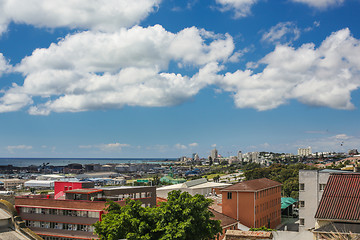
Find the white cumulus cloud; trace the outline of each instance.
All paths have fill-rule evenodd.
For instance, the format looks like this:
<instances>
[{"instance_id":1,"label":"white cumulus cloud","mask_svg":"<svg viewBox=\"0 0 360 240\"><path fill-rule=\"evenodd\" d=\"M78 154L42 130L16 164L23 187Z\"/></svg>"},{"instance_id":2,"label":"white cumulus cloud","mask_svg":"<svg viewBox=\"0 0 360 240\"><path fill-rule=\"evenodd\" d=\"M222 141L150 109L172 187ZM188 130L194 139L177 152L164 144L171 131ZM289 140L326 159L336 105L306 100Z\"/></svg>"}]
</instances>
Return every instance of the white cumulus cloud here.
<instances>
[{"instance_id":1,"label":"white cumulus cloud","mask_svg":"<svg viewBox=\"0 0 360 240\"><path fill-rule=\"evenodd\" d=\"M185 29L177 33L167 32L160 24L152 27L145 28L137 26L130 29L122 29L113 33L104 33L88 31L70 35L56 44L52 44L49 48L37 49L29 56L22 60L15 70L22 73L25 77L24 84L20 86L15 85L7 91L0 99L0 111L16 111L26 106L33 104L29 109L29 113L46 115L52 112L75 112L100 109L115 108L120 108L125 105L133 106L156 107L176 105L195 95L204 87L217 81L219 77L216 73L222 69L221 63L227 61L233 53L234 45L232 37L228 35L217 35L194 27ZM167 71L170 61L177 62L179 66L189 66L199 70L194 76L187 76ZM33 103L33 97L41 96L44 101Z\"/></svg>"},{"instance_id":2,"label":"white cumulus cloud","mask_svg":"<svg viewBox=\"0 0 360 240\"><path fill-rule=\"evenodd\" d=\"M237 107L242 108L254 108L258 110L267 110L275 108L286 103L291 99L295 99L305 104L313 106L318 106L349 110L354 108L351 98L351 92L360 87L360 41L352 36L349 29L343 29L333 33L323 41L317 49L313 43L303 45L297 49L286 45L278 45L275 50L264 57L259 63L266 65L262 72L256 73L250 70L239 70L233 73L227 73L221 83L225 90L233 93L234 100Z\"/></svg>"},{"instance_id":3,"label":"white cumulus cloud","mask_svg":"<svg viewBox=\"0 0 360 240\"><path fill-rule=\"evenodd\" d=\"M221 5L220 11L234 11L234 16L235 18L239 18L246 17L251 14L251 7L259 1L257 0L216 0L217 3Z\"/></svg>"},{"instance_id":4,"label":"white cumulus cloud","mask_svg":"<svg viewBox=\"0 0 360 240\"><path fill-rule=\"evenodd\" d=\"M98 30L105 31L115 31L122 27L130 27L138 23L156 9L162 0L75 0L77 1L69 0L53 1L45 0L0 0L0 34L6 31L9 22L29 24L38 27L53 28L62 27Z\"/></svg>"},{"instance_id":5,"label":"white cumulus cloud","mask_svg":"<svg viewBox=\"0 0 360 240\"><path fill-rule=\"evenodd\" d=\"M323 9L328 7L341 5L345 0L291 0L294 2L303 3L309 5L311 7L320 8L318 9Z\"/></svg>"}]
</instances>

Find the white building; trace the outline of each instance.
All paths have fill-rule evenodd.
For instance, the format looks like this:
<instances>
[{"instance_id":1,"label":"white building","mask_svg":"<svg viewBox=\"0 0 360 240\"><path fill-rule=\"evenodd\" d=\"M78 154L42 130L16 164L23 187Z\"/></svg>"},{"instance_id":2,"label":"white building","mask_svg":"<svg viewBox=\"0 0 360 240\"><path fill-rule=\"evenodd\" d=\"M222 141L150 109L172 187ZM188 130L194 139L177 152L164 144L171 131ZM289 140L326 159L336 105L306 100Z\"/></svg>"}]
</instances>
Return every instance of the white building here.
<instances>
[{"instance_id":1,"label":"white building","mask_svg":"<svg viewBox=\"0 0 360 240\"><path fill-rule=\"evenodd\" d=\"M259 160L259 152L247 152L246 155L245 153L243 157L244 161L245 162L251 162L260 163Z\"/></svg>"},{"instance_id":2,"label":"white building","mask_svg":"<svg viewBox=\"0 0 360 240\"><path fill-rule=\"evenodd\" d=\"M310 229L315 227L316 221L314 217L330 174L331 173L337 173L346 172L346 171L327 169L322 170L299 170L299 219L300 223L299 230L302 231Z\"/></svg>"},{"instance_id":3,"label":"white building","mask_svg":"<svg viewBox=\"0 0 360 240\"><path fill-rule=\"evenodd\" d=\"M242 151L238 151L238 156L237 156L239 161L242 162L243 158L243 156Z\"/></svg>"},{"instance_id":4,"label":"white building","mask_svg":"<svg viewBox=\"0 0 360 240\"><path fill-rule=\"evenodd\" d=\"M307 148L298 148L298 155L301 156L308 156L312 154L312 150L310 146Z\"/></svg>"},{"instance_id":5,"label":"white building","mask_svg":"<svg viewBox=\"0 0 360 240\"><path fill-rule=\"evenodd\" d=\"M211 149L211 155L210 155L212 160L214 161L214 160L218 159L218 152L216 148L215 147L212 151Z\"/></svg>"},{"instance_id":6,"label":"white building","mask_svg":"<svg viewBox=\"0 0 360 240\"><path fill-rule=\"evenodd\" d=\"M166 186L158 188L156 190L157 197L163 198L167 198L169 192L173 191L174 190L180 190L183 192L187 192L192 195L198 194L202 195L207 196L214 194L214 189L219 188L223 188L231 185L232 184L223 183L207 182L206 178L202 178L194 180L178 184Z\"/></svg>"}]
</instances>

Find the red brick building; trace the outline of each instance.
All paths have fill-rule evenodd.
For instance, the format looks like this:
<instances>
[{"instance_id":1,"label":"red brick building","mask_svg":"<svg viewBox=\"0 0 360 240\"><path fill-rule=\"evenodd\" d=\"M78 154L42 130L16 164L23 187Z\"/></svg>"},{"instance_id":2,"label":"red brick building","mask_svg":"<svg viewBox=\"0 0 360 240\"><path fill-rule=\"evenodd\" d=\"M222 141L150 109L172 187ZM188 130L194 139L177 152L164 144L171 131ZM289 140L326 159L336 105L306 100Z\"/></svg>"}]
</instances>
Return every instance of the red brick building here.
<instances>
[{"instance_id":1,"label":"red brick building","mask_svg":"<svg viewBox=\"0 0 360 240\"><path fill-rule=\"evenodd\" d=\"M156 187L119 187L97 188L78 188L79 184L59 182L57 187L57 181L55 184L58 194L63 191L64 195L57 198L53 195L41 195L19 196L15 197L15 207L20 217L26 222L26 226L32 230L44 239L47 240L98 239L94 232L93 224L98 221L101 221L101 217L104 212L105 204L107 199L113 200L121 205L125 205L125 199L130 198L141 201L144 206L155 206L156 202ZM89 186L89 183L81 183L81 187Z\"/></svg>"},{"instance_id":2,"label":"red brick building","mask_svg":"<svg viewBox=\"0 0 360 240\"><path fill-rule=\"evenodd\" d=\"M271 228L276 228L281 222L281 183L265 178L259 179L241 182L228 187L221 190L222 194L222 213L238 220L247 227L261 227L263 226Z\"/></svg>"}]
</instances>

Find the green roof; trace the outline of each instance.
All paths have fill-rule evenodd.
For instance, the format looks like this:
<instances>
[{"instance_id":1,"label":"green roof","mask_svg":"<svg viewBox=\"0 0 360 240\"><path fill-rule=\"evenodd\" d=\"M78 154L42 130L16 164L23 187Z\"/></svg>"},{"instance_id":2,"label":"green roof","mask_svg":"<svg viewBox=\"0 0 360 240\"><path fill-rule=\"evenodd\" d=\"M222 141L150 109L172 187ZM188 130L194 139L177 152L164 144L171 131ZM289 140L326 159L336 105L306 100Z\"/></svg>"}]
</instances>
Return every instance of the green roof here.
<instances>
[{"instance_id":1,"label":"green roof","mask_svg":"<svg viewBox=\"0 0 360 240\"><path fill-rule=\"evenodd\" d=\"M297 202L298 202L298 200L290 197L282 197L281 200L281 209L285 209L291 205Z\"/></svg>"},{"instance_id":2,"label":"green roof","mask_svg":"<svg viewBox=\"0 0 360 240\"><path fill-rule=\"evenodd\" d=\"M186 179L180 178L176 178L178 179L173 178L170 176L165 176L160 179L161 182L165 182L175 184L186 182Z\"/></svg>"}]
</instances>

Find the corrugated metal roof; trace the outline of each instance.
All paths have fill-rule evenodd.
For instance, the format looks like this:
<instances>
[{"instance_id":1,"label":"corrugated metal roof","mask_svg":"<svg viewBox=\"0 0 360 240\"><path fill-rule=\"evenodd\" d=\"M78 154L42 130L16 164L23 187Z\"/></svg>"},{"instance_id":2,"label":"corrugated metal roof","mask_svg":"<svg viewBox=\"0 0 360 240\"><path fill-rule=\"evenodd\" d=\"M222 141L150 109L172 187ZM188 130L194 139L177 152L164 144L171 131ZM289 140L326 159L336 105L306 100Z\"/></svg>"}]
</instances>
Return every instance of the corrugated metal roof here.
<instances>
[{"instance_id":1,"label":"corrugated metal roof","mask_svg":"<svg viewBox=\"0 0 360 240\"><path fill-rule=\"evenodd\" d=\"M289 206L297 202L298 202L298 200L290 197L282 197L281 200L281 209L285 209Z\"/></svg>"},{"instance_id":2,"label":"corrugated metal roof","mask_svg":"<svg viewBox=\"0 0 360 240\"><path fill-rule=\"evenodd\" d=\"M360 174L355 173L351 174L336 174L330 175L325 189L321 200L316 213L314 217L318 219L341 220L347 220L360 221Z\"/></svg>"},{"instance_id":3,"label":"corrugated metal roof","mask_svg":"<svg viewBox=\"0 0 360 240\"><path fill-rule=\"evenodd\" d=\"M265 178L260 178L262 179L258 179L241 182L225 188L221 191L256 191L273 187L280 186L281 186L281 183Z\"/></svg>"},{"instance_id":4,"label":"corrugated metal roof","mask_svg":"<svg viewBox=\"0 0 360 240\"><path fill-rule=\"evenodd\" d=\"M183 182L184 186L188 187L192 187L196 185L202 184L207 182L207 179L205 178L201 178L199 179L188 181L184 183Z\"/></svg>"}]
</instances>

